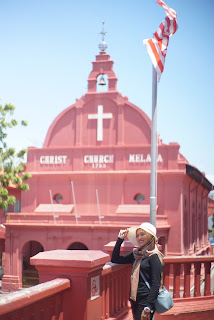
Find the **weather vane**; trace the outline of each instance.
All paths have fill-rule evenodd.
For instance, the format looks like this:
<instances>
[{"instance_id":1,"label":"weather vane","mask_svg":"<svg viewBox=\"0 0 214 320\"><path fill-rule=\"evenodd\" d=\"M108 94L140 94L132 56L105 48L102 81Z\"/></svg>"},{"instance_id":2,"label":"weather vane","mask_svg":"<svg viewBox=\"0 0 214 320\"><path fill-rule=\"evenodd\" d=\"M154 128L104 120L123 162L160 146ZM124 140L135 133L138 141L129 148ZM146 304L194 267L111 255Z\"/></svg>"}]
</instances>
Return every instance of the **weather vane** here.
<instances>
[{"instance_id":1,"label":"weather vane","mask_svg":"<svg viewBox=\"0 0 214 320\"><path fill-rule=\"evenodd\" d=\"M106 32L104 30L104 26L105 22L103 19L102 23L103 27L101 32L100 33L102 36L102 38L101 43L100 41L98 48L99 46L100 51L104 52L107 48L107 44L104 40L104 39Z\"/></svg>"}]
</instances>

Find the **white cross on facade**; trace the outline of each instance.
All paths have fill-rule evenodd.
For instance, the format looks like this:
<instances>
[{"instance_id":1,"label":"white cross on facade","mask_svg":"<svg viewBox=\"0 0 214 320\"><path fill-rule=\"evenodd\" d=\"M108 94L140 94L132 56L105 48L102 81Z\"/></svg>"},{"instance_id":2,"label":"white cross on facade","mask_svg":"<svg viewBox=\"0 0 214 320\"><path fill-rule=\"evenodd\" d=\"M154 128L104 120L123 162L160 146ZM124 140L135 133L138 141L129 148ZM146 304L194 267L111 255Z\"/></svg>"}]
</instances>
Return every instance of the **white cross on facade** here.
<instances>
[{"instance_id":1,"label":"white cross on facade","mask_svg":"<svg viewBox=\"0 0 214 320\"><path fill-rule=\"evenodd\" d=\"M97 141L103 141L103 119L111 119L112 117L112 113L103 113L103 105L98 105L98 110L97 114L88 114L88 119L97 119Z\"/></svg>"}]
</instances>

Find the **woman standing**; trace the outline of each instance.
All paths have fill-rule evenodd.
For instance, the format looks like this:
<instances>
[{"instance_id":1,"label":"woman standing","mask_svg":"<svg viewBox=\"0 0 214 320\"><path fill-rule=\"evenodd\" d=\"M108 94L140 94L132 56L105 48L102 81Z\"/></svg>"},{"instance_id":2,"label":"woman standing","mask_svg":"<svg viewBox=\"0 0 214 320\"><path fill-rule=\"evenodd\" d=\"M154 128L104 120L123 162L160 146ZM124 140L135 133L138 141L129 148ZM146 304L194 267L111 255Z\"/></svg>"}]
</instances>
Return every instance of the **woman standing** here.
<instances>
[{"instance_id":1,"label":"woman standing","mask_svg":"<svg viewBox=\"0 0 214 320\"><path fill-rule=\"evenodd\" d=\"M132 264L131 283L130 301L134 320L151 320L155 311L154 304L158 294L161 283L161 275L164 262L163 259L163 255L158 249L157 245L156 228L151 224L146 222L138 226L123 230L120 230L112 255L112 262L119 264ZM131 252L120 256L120 248L126 236L138 248L134 248ZM143 278L143 275L150 285L150 290L147 286Z\"/></svg>"}]
</instances>

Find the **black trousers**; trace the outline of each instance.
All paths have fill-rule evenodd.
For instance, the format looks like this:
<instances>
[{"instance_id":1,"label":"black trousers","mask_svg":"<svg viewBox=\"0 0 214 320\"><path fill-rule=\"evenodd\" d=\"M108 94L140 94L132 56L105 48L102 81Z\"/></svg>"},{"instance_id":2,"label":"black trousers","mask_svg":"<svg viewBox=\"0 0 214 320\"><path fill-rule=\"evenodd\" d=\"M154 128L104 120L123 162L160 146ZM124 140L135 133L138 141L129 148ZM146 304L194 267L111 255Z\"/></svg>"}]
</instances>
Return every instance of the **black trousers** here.
<instances>
[{"instance_id":1,"label":"black trousers","mask_svg":"<svg viewBox=\"0 0 214 320\"><path fill-rule=\"evenodd\" d=\"M135 301L130 300L131 304L132 311L134 320L141 320L141 315L143 311L144 307L148 306L147 305L145 300L139 300L135 302ZM153 318L154 313L150 313L150 320L154 319Z\"/></svg>"}]
</instances>

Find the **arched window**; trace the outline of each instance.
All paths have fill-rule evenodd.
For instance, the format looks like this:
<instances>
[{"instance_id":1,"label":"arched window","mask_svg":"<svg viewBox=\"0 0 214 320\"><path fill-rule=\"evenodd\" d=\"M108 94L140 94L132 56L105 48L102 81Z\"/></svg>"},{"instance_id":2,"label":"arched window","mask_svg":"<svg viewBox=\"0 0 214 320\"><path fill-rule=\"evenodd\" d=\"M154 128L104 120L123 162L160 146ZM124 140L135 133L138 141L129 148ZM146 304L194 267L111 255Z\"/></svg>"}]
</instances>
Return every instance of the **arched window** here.
<instances>
[{"instance_id":1,"label":"arched window","mask_svg":"<svg viewBox=\"0 0 214 320\"><path fill-rule=\"evenodd\" d=\"M78 242L75 242L70 245L69 246L67 249L68 250L88 250L87 246L82 243Z\"/></svg>"},{"instance_id":2,"label":"arched window","mask_svg":"<svg viewBox=\"0 0 214 320\"><path fill-rule=\"evenodd\" d=\"M138 204L140 204L144 201L142 200L145 200L145 196L143 194L139 193L135 195L134 200L138 202Z\"/></svg>"},{"instance_id":3,"label":"arched window","mask_svg":"<svg viewBox=\"0 0 214 320\"><path fill-rule=\"evenodd\" d=\"M53 198L54 201L56 201L56 203L60 203L61 200L63 200L63 198L61 194L56 194Z\"/></svg>"},{"instance_id":4,"label":"arched window","mask_svg":"<svg viewBox=\"0 0 214 320\"><path fill-rule=\"evenodd\" d=\"M36 241L28 241L24 246L22 251L23 257L22 282L22 286L25 287L30 287L39 283L39 277L37 269L32 265L30 265L30 258L40 252L42 252L45 250L44 249L40 242Z\"/></svg>"}]
</instances>

